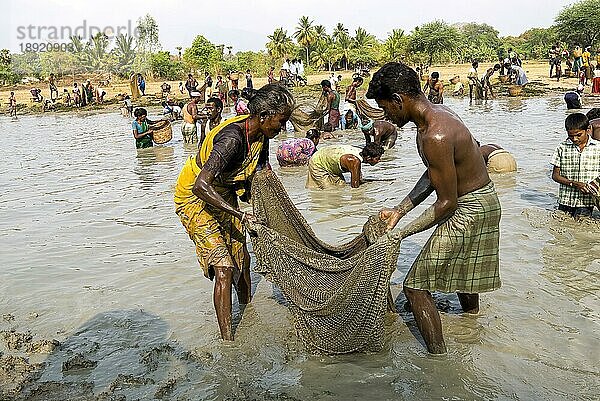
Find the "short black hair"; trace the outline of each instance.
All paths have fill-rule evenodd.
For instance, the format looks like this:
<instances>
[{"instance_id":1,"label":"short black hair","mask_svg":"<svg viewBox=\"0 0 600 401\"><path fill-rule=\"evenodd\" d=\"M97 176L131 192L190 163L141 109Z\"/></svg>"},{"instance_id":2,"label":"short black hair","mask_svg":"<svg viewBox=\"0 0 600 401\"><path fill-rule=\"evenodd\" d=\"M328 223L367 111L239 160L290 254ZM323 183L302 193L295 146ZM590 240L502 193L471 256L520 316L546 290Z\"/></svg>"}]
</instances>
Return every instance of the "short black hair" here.
<instances>
[{"instance_id":1,"label":"short black hair","mask_svg":"<svg viewBox=\"0 0 600 401\"><path fill-rule=\"evenodd\" d=\"M591 108L586 114L587 117L589 121L600 118L600 108Z\"/></svg>"},{"instance_id":2,"label":"short black hair","mask_svg":"<svg viewBox=\"0 0 600 401\"><path fill-rule=\"evenodd\" d=\"M135 108L134 115L135 117L139 117L145 115L147 115L147 110L143 108L137 108L136 110Z\"/></svg>"},{"instance_id":3,"label":"short black hair","mask_svg":"<svg viewBox=\"0 0 600 401\"><path fill-rule=\"evenodd\" d=\"M375 158L380 157L384 154L384 149L381 145L374 142L370 142L362 149L361 154L363 158L368 158L366 157Z\"/></svg>"},{"instance_id":4,"label":"short black hair","mask_svg":"<svg viewBox=\"0 0 600 401\"><path fill-rule=\"evenodd\" d=\"M417 97L422 93L419 79L417 73L410 67L400 62L390 62L381 67L373 76L367 92L366 97L372 99L382 99L387 100L391 99L394 93L404 94L410 97Z\"/></svg>"},{"instance_id":5,"label":"short black hair","mask_svg":"<svg viewBox=\"0 0 600 401\"><path fill-rule=\"evenodd\" d=\"M360 83L364 82L363 78L359 76L356 77L352 80L355 82L360 82Z\"/></svg>"},{"instance_id":6,"label":"short black hair","mask_svg":"<svg viewBox=\"0 0 600 401\"><path fill-rule=\"evenodd\" d=\"M228 94L229 97L235 96L238 97L240 96L240 92L236 89L233 89L229 91Z\"/></svg>"},{"instance_id":7,"label":"short black hair","mask_svg":"<svg viewBox=\"0 0 600 401\"><path fill-rule=\"evenodd\" d=\"M321 82L321 86L325 86L331 88L331 82L328 80L322 80Z\"/></svg>"},{"instance_id":8,"label":"short black hair","mask_svg":"<svg viewBox=\"0 0 600 401\"><path fill-rule=\"evenodd\" d=\"M585 114L581 113L573 113L566 117L565 122L565 128L567 131L576 130L587 130L589 127L589 122L588 118Z\"/></svg>"},{"instance_id":9,"label":"short black hair","mask_svg":"<svg viewBox=\"0 0 600 401\"><path fill-rule=\"evenodd\" d=\"M431 74L431 78L438 79L439 79L439 72L432 72Z\"/></svg>"},{"instance_id":10,"label":"short black hair","mask_svg":"<svg viewBox=\"0 0 600 401\"><path fill-rule=\"evenodd\" d=\"M320 137L320 134L319 130L315 128L310 128L306 133L306 138L311 139Z\"/></svg>"},{"instance_id":11,"label":"short black hair","mask_svg":"<svg viewBox=\"0 0 600 401\"><path fill-rule=\"evenodd\" d=\"M215 97L211 97L205 102L208 103L212 103L216 106L215 107L221 110L223 109L223 103L220 99Z\"/></svg>"}]
</instances>

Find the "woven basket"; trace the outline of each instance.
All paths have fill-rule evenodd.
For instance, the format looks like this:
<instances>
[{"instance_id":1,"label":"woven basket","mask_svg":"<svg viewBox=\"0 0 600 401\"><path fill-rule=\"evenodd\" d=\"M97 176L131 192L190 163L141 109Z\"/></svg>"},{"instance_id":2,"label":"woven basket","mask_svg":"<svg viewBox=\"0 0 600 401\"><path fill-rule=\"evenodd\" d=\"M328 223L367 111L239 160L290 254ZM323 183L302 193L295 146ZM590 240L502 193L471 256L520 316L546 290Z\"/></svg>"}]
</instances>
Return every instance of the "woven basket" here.
<instances>
[{"instance_id":1,"label":"woven basket","mask_svg":"<svg viewBox=\"0 0 600 401\"><path fill-rule=\"evenodd\" d=\"M519 96L521 95L523 90L522 86L516 85L508 87L508 91L511 97L512 96Z\"/></svg>"},{"instance_id":2,"label":"woven basket","mask_svg":"<svg viewBox=\"0 0 600 401\"><path fill-rule=\"evenodd\" d=\"M508 82L509 78L509 76L507 75L500 75L499 78L500 82L504 83Z\"/></svg>"},{"instance_id":3,"label":"woven basket","mask_svg":"<svg viewBox=\"0 0 600 401\"><path fill-rule=\"evenodd\" d=\"M157 129L152 131L153 141L157 144L163 144L169 142L172 138L172 128L171 123L167 121L162 128Z\"/></svg>"}]
</instances>

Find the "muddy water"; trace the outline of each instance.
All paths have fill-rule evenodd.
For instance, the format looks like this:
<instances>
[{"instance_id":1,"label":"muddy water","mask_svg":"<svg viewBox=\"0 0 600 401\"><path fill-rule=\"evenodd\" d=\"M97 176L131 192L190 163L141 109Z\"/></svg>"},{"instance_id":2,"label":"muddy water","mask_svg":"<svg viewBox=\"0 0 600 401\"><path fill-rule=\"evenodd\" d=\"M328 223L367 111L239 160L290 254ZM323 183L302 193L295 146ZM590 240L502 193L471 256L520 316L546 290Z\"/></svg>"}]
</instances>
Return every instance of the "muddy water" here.
<instances>
[{"instance_id":1,"label":"muddy water","mask_svg":"<svg viewBox=\"0 0 600 401\"><path fill-rule=\"evenodd\" d=\"M467 101L446 100L482 143L499 143L514 153L520 166L516 174L493 177L503 206L501 249L502 289L483 296L480 316L462 316L455 295L436 295L449 353L437 358L424 352L411 315L404 312L387 320L386 348L380 353L330 357L307 354L294 333L291 318L278 291L256 274L254 303L242 312L235 308L236 342L232 345L221 344L213 308L211 283L202 277L191 243L173 211L172 194L176 177L191 149L184 149L177 125L174 140L166 146L136 151L125 119L116 114L39 116L0 120L0 188L0 331L0 396L18 392L35 400L104 397L202 399L316 399L323 400L356 399L383 400L596 399L600 382L599 299L600 229L596 222L574 222L553 211L558 187L549 178L549 158L563 136L564 106L558 97L525 100L507 99L469 106ZM363 167L365 177L396 179L392 182L372 182L357 189L343 188L324 192L304 190L305 168L278 170L272 149L272 164L297 205L322 239L332 242L347 240L360 231L366 215L386 205L394 205L406 194L423 170L416 153L414 127L406 127L396 148L386 153L380 165ZM429 234L424 233L405 240L391 287L402 312L401 280ZM360 145L363 139L358 131L333 142Z\"/></svg>"}]
</instances>

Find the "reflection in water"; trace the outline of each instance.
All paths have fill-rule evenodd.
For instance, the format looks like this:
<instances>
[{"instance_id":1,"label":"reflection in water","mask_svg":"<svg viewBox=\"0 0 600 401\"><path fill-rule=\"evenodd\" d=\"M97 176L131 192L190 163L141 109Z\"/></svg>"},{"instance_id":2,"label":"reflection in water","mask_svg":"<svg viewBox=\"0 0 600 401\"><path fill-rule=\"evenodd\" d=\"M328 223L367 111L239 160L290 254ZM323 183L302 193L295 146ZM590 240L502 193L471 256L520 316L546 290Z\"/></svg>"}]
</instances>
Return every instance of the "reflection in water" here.
<instances>
[{"instance_id":1,"label":"reflection in water","mask_svg":"<svg viewBox=\"0 0 600 401\"><path fill-rule=\"evenodd\" d=\"M507 102L502 102L502 109L508 112L522 112L527 110L527 105L525 101L523 99L519 98L514 98L510 97L505 101Z\"/></svg>"},{"instance_id":2,"label":"reflection in water","mask_svg":"<svg viewBox=\"0 0 600 401\"><path fill-rule=\"evenodd\" d=\"M134 169L134 171L138 176L142 184L141 189L149 190L152 189L154 184L161 180L165 169L164 165L168 165L169 169L173 167L175 163L174 158L174 148L171 146L153 146L153 147L141 149L137 149L137 153L136 158L138 162Z\"/></svg>"}]
</instances>

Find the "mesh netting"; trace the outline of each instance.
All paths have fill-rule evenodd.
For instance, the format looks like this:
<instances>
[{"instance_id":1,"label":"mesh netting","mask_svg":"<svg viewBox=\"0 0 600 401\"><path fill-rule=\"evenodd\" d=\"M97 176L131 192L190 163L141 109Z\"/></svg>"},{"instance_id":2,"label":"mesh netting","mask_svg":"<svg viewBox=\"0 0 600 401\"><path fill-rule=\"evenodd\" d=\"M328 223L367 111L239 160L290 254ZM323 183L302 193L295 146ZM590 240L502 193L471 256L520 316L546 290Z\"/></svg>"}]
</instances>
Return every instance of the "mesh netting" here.
<instances>
[{"instance_id":1,"label":"mesh netting","mask_svg":"<svg viewBox=\"0 0 600 401\"><path fill-rule=\"evenodd\" d=\"M256 262L255 271L262 274L280 288L287 300L294 319L297 332L309 349L333 354L363 351L378 351L383 347L384 318L388 306L389 278L395 268L400 247L400 241L390 239L385 234L385 224L376 216L371 216L363 228L363 232L350 242L335 246L329 245L319 240L289 198L284 188L272 171L264 170L256 174L252 186L252 200L255 216L263 223L253 227L257 234L251 236Z\"/></svg>"}]
</instances>

